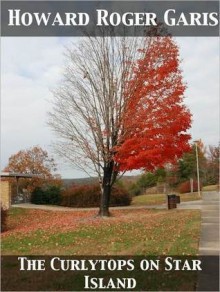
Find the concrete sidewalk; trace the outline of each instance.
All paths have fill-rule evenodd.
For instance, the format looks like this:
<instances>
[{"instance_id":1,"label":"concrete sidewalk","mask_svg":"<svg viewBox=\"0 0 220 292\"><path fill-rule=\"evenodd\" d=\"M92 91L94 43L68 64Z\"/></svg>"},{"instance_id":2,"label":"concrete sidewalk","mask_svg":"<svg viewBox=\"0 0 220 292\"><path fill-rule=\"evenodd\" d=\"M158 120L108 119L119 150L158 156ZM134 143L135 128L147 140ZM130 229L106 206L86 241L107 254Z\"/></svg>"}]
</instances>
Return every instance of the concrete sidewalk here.
<instances>
[{"instance_id":1,"label":"concrete sidewalk","mask_svg":"<svg viewBox=\"0 0 220 292\"><path fill-rule=\"evenodd\" d=\"M206 256L202 258L204 268L199 274L197 291L219 291L219 255L220 251L219 234L219 198L220 194L217 192L203 192L203 199L201 211L202 220L201 225L201 231L199 247L199 256Z\"/></svg>"},{"instance_id":2,"label":"concrete sidewalk","mask_svg":"<svg viewBox=\"0 0 220 292\"><path fill-rule=\"evenodd\" d=\"M199 251L200 255L219 255L220 250L219 241L219 193L217 192L205 192L207 193L203 193L203 201L201 211L202 220L201 227L201 235L200 240Z\"/></svg>"}]
</instances>

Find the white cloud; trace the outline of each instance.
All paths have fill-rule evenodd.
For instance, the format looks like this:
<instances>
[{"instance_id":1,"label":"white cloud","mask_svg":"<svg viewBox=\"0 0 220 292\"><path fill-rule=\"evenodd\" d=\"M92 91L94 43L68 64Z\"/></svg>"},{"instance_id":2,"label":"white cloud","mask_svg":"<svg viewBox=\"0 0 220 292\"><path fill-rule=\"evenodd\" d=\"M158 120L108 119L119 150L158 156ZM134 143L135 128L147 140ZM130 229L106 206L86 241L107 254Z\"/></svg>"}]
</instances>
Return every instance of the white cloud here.
<instances>
[{"instance_id":1,"label":"white cloud","mask_svg":"<svg viewBox=\"0 0 220 292\"><path fill-rule=\"evenodd\" d=\"M3 38L2 43L1 68L2 72L1 89L1 106L2 110L1 117L1 167L3 168L7 164L9 156L20 150L28 148L34 145L39 145L46 149L51 150L49 146L54 138L50 130L46 125L47 113L50 107L49 100L51 96L50 88L54 88L62 76L62 69L64 60L63 55L63 43L57 38Z\"/></svg>"},{"instance_id":2,"label":"white cloud","mask_svg":"<svg viewBox=\"0 0 220 292\"><path fill-rule=\"evenodd\" d=\"M62 75L64 60L63 52L65 51L64 46L72 40L68 38L54 38L2 38L1 66L2 74L1 89L1 103L2 113L1 122L2 168L6 165L11 154L15 153L21 149L25 149L34 145L39 145L51 152L50 145L54 137L50 130L46 125L46 113L50 108L50 104L48 101L51 97L50 89L56 87ZM182 65L184 77L188 85L186 96L186 102L193 114L192 138L195 139L201 138L206 144L217 144L219 139L218 132L219 102L219 45L218 38L177 38L177 41L180 46L180 53L183 60ZM80 172L72 170L60 162L61 171L64 177L71 177L84 176Z\"/></svg>"}]
</instances>

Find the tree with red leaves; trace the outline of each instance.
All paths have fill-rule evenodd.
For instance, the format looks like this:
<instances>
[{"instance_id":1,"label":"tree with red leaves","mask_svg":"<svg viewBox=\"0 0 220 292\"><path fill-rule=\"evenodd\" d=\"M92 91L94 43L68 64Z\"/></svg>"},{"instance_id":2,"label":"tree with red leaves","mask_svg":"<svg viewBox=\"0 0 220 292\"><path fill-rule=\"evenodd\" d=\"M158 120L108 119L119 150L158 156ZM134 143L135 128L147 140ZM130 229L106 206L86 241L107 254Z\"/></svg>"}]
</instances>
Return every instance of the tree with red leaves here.
<instances>
[{"instance_id":1,"label":"tree with red leaves","mask_svg":"<svg viewBox=\"0 0 220 292\"><path fill-rule=\"evenodd\" d=\"M179 52L177 46L171 37L155 37L151 39L148 48L142 50L143 57L138 60L134 67L134 73L131 80L128 83L126 94L128 96L127 101L126 108L124 112L124 124L123 135L120 136L121 142L116 148L115 160L119 163L119 169L123 171L143 168L147 170L153 170L182 156L183 153L190 150L188 142L191 136L185 132L190 128L191 122L191 115L189 111L183 103L183 97L185 89L179 64Z\"/></svg>"},{"instance_id":2,"label":"tree with red leaves","mask_svg":"<svg viewBox=\"0 0 220 292\"><path fill-rule=\"evenodd\" d=\"M91 175L93 170L98 176L100 184L101 198L99 215L104 216L109 216L109 204L112 187L119 174L128 170L139 169L151 170L174 160L182 155L189 148L188 143L190 136L187 132L191 123L191 115L183 103L183 97L185 89L179 64L179 54L178 47L170 36L164 37L124 38L97 37L84 39L80 44L68 49L67 53L68 65L61 85L54 94L53 108L49 115L49 124L60 138L55 145L57 153L75 166Z\"/></svg>"}]
</instances>

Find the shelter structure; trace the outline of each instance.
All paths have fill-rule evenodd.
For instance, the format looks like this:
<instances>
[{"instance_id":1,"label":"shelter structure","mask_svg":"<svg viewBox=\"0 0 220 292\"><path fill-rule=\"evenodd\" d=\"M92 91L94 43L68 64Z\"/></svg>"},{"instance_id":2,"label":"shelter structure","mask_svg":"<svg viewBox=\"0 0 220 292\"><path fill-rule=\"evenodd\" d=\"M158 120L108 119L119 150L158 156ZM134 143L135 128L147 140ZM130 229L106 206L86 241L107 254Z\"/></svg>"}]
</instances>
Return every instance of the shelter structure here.
<instances>
[{"instance_id":1,"label":"shelter structure","mask_svg":"<svg viewBox=\"0 0 220 292\"><path fill-rule=\"evenodd\" d=\"M22 178L33 178L35 177L42 178L42 176L38 174L28 173L24 173L6 172L1 172L0 176L1 178L0 185L0 189L1 203L4 208L10 208L11 204L11 185L9 180L5 180L3 179L11 178L15 178L16 182L16 196L20 195L19 194L19 179Z\"/></svg>"}]
</instances>

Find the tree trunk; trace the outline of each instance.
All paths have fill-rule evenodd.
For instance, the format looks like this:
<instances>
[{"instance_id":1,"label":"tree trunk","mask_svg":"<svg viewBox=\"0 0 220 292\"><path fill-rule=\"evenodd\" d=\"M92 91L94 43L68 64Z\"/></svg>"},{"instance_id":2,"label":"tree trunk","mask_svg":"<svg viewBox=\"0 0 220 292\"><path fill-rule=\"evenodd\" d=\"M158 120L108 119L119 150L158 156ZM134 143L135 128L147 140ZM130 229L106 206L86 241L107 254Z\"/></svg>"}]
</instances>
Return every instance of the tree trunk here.
<instances>
[{"instance_id":1,"label":"tree trunk","mask_svg":"<svg viewBox=\"0 0 220 292\"><path fill-rule=\"evenodd\" d=\"M102 217L108 217L110 215L109 210L109 206L111 191L111 186L109 185L104 185L106 186L102 187L101 198L99 214Z\"/></svg>"},{"instance_id":2,"label":"tree trunk","mask_svg":"<svg viewBox=\"0 0 220 292\"><path fill-rule=\"evenodd\" d=\"M101 200L100 205L99 216L104 217L106 217L110 215L109 210L109 206L111 193L112 187L112 181L113 167L114 163L112 162L111 162L104 168L104 172L101 190Z\"/></svg>"}]
</instances>

